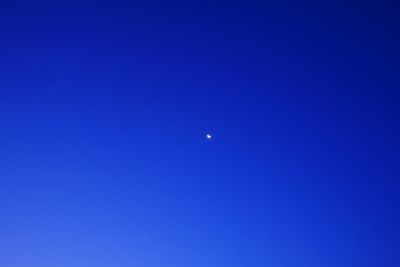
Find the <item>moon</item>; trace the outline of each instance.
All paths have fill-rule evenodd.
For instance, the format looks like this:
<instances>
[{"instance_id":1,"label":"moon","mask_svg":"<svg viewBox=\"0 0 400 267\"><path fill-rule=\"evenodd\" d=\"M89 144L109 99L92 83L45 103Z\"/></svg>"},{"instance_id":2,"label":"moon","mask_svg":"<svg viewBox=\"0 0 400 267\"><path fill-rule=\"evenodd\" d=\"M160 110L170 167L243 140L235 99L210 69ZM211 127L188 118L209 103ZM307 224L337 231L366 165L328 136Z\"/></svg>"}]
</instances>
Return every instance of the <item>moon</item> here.
<instances>
[{"instance_id":1,"label":"moon","mask_svg":"<svg viewBox=\"0 0 400 267\"><path fill-rule=\"evenodd\" d=\"M208 134L207 132L206 137L208 140L212 139L212 136L209 132Z\"/></svg>"}]
</instances>

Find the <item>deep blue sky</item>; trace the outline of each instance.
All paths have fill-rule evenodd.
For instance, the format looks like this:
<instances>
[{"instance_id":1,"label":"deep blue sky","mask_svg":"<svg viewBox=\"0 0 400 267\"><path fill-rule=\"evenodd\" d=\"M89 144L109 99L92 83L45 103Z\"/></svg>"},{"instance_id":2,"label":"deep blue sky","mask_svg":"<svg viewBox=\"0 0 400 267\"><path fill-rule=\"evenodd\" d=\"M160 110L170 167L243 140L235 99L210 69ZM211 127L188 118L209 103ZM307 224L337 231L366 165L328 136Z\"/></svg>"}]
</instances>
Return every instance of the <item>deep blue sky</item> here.
<instances>
[{"instance_id":1,"label":"deep blue sky","mask_svg":"<svg viewBox=\"0 0 400 267\"><path fill-rule=\"evenodd\" d=\"M9 267L311 267L400 267L400 63L399 4L382 1L368 2L288 1L208 1L140 1L78 2L66 1L3 1L0 5L0 266ZM211 141L204 139L206 131L215 135Z\"/></svg>"}]
</instances>

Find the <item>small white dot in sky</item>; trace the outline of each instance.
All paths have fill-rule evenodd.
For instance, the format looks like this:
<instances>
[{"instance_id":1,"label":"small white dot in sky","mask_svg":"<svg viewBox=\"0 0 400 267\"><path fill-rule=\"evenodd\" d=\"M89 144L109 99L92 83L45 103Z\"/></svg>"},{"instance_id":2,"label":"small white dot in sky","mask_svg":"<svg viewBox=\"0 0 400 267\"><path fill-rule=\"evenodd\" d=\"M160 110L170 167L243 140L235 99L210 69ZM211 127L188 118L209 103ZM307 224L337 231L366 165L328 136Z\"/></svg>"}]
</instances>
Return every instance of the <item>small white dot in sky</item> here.
<instances>
[{"instance_id":1,"label":"small white dot in sky","mask_svg":"<svg viewBox=\"0 0 400 267\"><path fill-rule=\"evenodd\" d=\"M209 132L208 134L207 132L206 137L208 140L212 139L212 136Z\"/></svg>"}]
</instances>

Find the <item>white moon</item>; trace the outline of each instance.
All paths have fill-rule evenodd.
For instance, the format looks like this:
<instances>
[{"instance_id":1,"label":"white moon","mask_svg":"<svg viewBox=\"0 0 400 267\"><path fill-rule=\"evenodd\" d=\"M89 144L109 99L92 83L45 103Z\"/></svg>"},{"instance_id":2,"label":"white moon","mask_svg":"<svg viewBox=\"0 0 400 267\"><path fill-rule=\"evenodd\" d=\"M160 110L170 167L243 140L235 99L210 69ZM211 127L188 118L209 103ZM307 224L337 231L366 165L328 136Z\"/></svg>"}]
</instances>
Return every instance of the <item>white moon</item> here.
<instances>
[{"instance_id":1,"label":"white moon","mask_svg":"<svg viewBox=\"0 0 400 267\"><path fill-rule=\"evenodd\" d=\"M208 139L212 139L212 135L208 133L207 135L206 133L206 138Z\"/></svg>"}]
</instances>

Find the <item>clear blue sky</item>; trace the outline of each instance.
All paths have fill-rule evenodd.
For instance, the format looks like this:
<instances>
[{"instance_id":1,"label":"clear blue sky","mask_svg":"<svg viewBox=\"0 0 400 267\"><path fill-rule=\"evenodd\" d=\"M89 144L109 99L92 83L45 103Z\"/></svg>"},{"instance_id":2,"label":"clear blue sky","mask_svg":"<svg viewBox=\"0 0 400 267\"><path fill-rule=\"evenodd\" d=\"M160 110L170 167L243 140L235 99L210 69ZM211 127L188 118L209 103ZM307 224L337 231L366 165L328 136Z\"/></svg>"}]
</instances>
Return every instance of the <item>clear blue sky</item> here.
<instances>
[{"instance_id":1,"label":"clear blue sky","mask_svg":"<svg viewBox=\"0 0 400 267\"><path fill-rule=\"evenodd\" d=\"M0 267L363 267L400 267L400 102L399 5L384 1L364 2L340 1L96 1L3 1L0 5ZM212 141L205 138L207 131L213 134Z\"/></svg>"}]
</instances>

